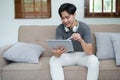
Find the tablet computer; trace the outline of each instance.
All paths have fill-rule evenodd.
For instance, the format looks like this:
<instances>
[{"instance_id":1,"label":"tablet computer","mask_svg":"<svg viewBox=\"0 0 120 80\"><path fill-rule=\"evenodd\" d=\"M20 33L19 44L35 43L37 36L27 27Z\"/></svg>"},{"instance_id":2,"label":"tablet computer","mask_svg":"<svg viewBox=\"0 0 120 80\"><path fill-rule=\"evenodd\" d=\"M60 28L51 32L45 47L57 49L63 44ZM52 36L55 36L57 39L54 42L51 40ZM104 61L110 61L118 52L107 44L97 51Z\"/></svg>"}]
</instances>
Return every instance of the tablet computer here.
<instances>
[{"instance_id":1,"label":"tablet computer","mask_svg":"<svg viewBox=\"0 0 120 80\"><path fill-rule=\"evenodd\" d=\"M49 47L53 48L57 48L59 46L64 46L66 48L67 52L71 52L74 51L73 45L71 40L62 40L50 39L51 40L47 40L47 43Z\"/></svg>"}]
</instances>

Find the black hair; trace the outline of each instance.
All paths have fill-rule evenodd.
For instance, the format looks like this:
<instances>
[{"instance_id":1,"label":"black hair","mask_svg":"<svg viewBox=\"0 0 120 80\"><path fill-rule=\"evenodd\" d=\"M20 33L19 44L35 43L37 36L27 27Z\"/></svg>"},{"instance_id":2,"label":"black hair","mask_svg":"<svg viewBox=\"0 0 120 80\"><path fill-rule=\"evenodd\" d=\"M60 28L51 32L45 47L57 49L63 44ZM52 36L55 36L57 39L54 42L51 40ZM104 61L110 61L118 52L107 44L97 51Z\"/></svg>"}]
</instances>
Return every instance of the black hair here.
<instances>
[{"instance_id":1,"label":"black hair","mask_svg":"<svg viewBox=\"0 0 120 80\"><path fill-rule=\"evenodd\" d=\"M60 7L58 11L60 18L61 16L61 12L66 11L67 11L68 14L74 14L76 10L76 6L70 3L63 3Z\"/></svg>"}]
</instances>

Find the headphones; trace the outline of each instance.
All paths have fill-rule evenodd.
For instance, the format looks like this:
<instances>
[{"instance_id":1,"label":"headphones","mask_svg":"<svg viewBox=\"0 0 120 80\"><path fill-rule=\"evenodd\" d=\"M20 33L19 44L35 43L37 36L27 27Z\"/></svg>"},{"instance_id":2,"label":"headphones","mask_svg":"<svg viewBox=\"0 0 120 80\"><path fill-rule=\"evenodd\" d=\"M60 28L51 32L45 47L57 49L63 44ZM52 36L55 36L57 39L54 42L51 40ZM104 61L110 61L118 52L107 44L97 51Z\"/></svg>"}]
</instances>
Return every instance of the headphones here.
<instances>
[{"instance_id":1,"label":"headphones","mask_svg":"<svg viewBox=\"0 0 120 80\"><path fill-rule=\"evenodd\" d=\"M78 23L78 25L73 27L72 30L73 32L77 32L79 25ZM64 26L64 30L67 32L71 31L70 30L68 27Z\"/></svg>"}]
</instances>

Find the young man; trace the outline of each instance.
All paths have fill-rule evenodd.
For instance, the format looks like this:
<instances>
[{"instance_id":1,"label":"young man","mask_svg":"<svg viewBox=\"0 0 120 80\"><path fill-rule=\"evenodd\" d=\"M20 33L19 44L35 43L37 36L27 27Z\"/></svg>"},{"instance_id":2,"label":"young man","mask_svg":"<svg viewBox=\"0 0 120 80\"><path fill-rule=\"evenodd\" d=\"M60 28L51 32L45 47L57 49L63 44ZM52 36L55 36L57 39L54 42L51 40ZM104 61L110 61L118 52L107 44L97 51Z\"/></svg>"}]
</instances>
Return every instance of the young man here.
<instances>
[{"instance_id":1,"label":"young man","mask_svg":"<svg viewBox=\"0 0 120 80\"><path fill-rule=\"evenodd\" d=\"M50 65L50 69L52 80L64 80L64 75L63 68L61 67L65 66L76 65L84 66L88 68L87 76L87 80L98 80L99 70L99 62L96 56L93 54L92 49L92 40L90 31L89 27L85 23L78 21L75 19L76 13L76 8L73 4L69 3L65 3L60 6L59 11L58 11L61 18L62 24L60 24L56 30L56 39L66 39L71 38L73 44L74 50L74 52L70 53L66 53L66 49L63 47L59 47L55 49L52 50L53 54L54 54L51 58L49 63Z\"/></svg>"}]
</instances>

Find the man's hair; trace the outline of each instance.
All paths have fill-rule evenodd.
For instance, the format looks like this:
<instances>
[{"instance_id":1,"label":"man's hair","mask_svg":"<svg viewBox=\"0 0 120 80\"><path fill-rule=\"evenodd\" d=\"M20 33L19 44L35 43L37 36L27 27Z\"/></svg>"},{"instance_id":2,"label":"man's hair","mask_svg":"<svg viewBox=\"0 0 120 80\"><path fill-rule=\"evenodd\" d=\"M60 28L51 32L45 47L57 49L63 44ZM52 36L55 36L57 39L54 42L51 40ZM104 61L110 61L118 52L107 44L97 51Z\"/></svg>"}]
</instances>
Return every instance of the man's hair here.
<instances>
[{"instance_id":1,"label":"man's hair","mask_svg":"<svg viewBox=\"0 0 120 80\"><path fill-rule=\"evenodd\" d=\"M60 18L62 16L61 13L61 12L65 11L69 14L74 14L76 11L76 6L70 3L63 3L60 7L58 11Z\"/></svg>"}]
</instances>

